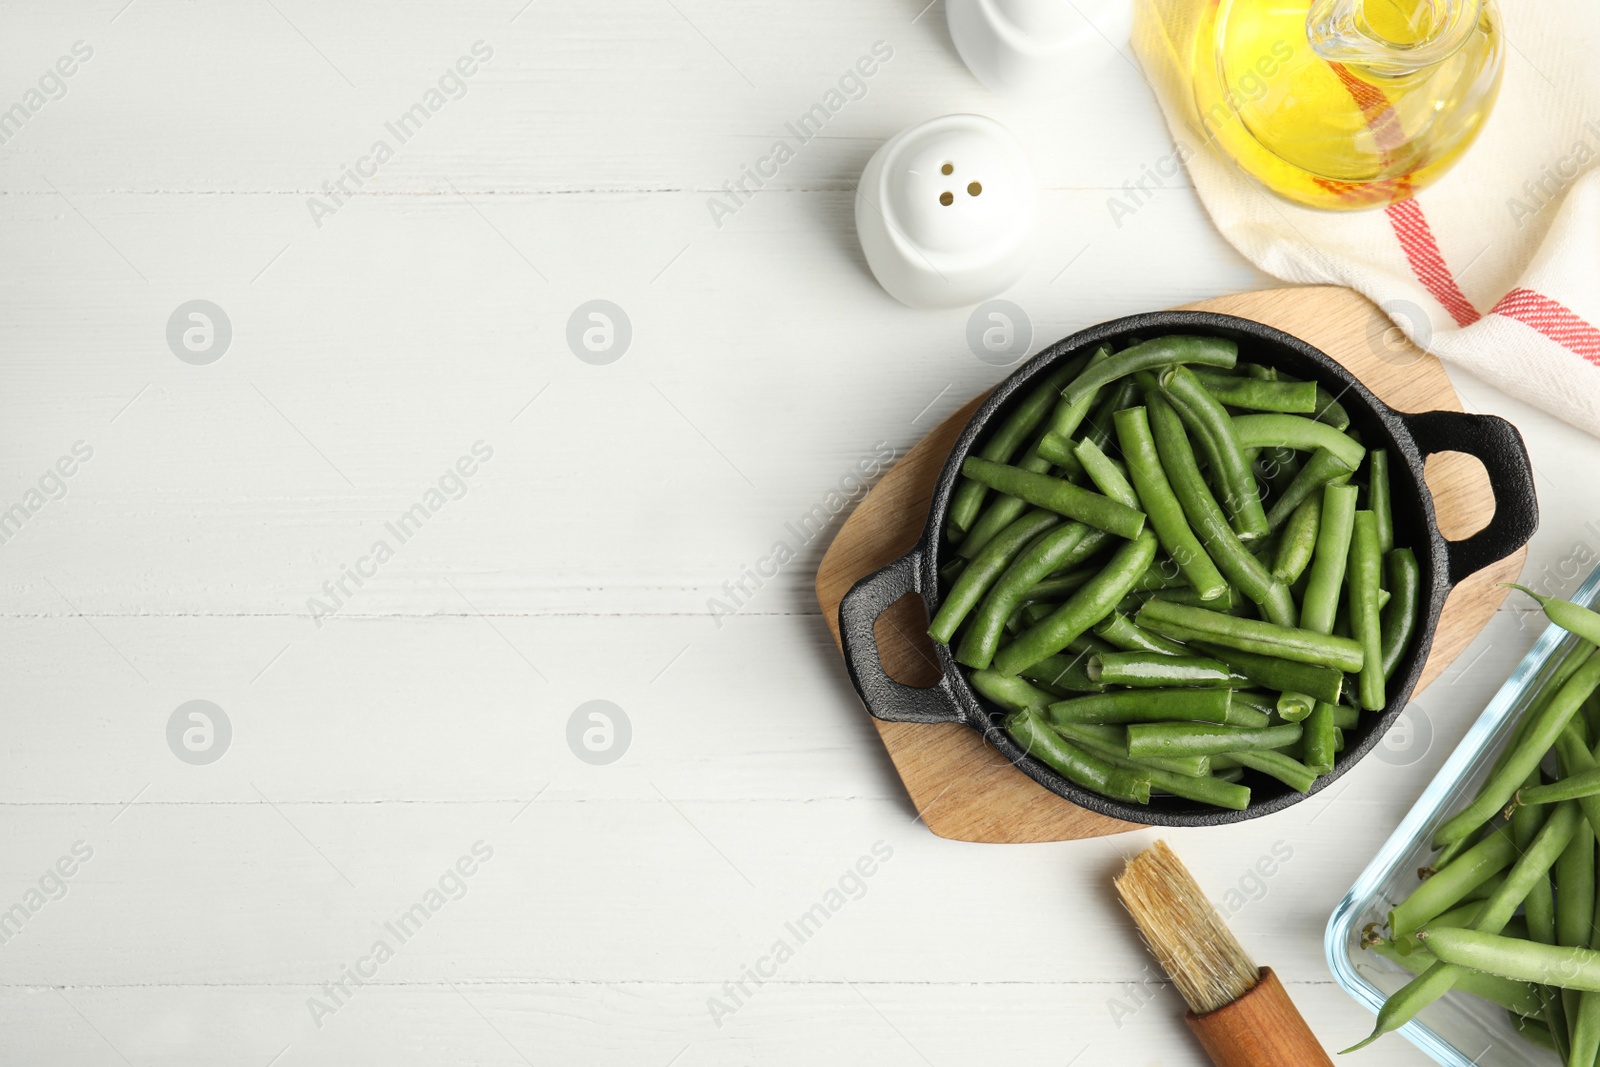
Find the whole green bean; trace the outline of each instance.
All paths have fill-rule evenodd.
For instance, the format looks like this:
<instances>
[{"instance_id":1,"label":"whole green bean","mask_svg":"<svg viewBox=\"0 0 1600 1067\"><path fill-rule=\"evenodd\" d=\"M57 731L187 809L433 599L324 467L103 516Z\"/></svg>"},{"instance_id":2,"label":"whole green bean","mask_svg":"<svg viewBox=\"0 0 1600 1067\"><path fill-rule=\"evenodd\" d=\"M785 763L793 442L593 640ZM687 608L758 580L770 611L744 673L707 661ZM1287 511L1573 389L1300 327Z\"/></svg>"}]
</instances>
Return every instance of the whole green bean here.
<instances>
[{"instance_id":1,"label":"whole green bean","mask_svg":"<svg viewBox=\"0 0 1600 1067\"><path fill-rule=\"evenodd\" d=\"M1081 523L1071 522L1041 533L1015 557L990 589L976 610L957 651L956 659L964 665L981 669L989 666L1005 630L1006 621L1022 602L1026 594L1055 569L1078 547L1090 528Z\"/></svg>"},{"instance_id":2,"label":"whole green bean","mask_svg":"<svg viewBox=\"0 0 1600 1067\"><path fill-rule=\"evenodd\" d=\"M1052 724L1061 723L1127 724L1164 721L1195 722L1226 724L1230 721L1230 691L1226 689L1169 688L1140 690L1118 690L1050 703L1045 716Z\"/></svg>"},{"instance_id":3,"label":"whole green bean","mask_svg":"<svg viewBox=\"0 0 1600 1067\"><path fill-rule=\"evenodd\" d=\"M1414 934L1440 915L1465 900L1469 892L1512 864L1519 852L1510 834L1502 830L1488 836L1448 866L1431 876L1389 913L1389 926L1392 936L1398 938Z\"/></svg>"},{"instance_id":4,"label":"whole green bean","mask_svg":"<svg viewBox=\"0 0 1600 1067\"><path fill-rule=\"evenodd\" d=\"M1334 705L1318 702L1304 720L1303 761L1310 769L1320 774L1331 772L1334 767L1338 732L1334 722Z\"/></svg>"},{"instance_id":5,"label":"whole green bean","mask_svg":"<svg viewBox=\"0 0 1600 1067\"><path fill-rule=\"evenodd\" d=\"M1600 992L1600 952L1586 947L1549 946L1490 933L1447 927L1422 931L1417 936L1440 961L1512 979L1554 986L1565 989Z\"/></svg>"},{"instance_id":6,"label":"whole green bean","mask_svg":"<svg viewBox=\"0 0 1600 1067\"><path fill-rule=\"evenodd\" d=\"M1281 692L1303 693L1315 699L1329 703L1336 703L1340 700L1343 677L1342 672L1334 668L1312 666L1275 657L1245 652L1206 642L1190 642L1189 647L1202 654L1221 661L1256 685Z\"/></svg>"},{"instance_id":7,"label":"whole green bean","mask_svg":"<svg viewBox=\"0 0 1600 1067\"><path fill-rule=\"evenodd\" d=\"M1434 835L1434 847L1443 847L1471 833L1503 809L1517 789L1538 765L1582 703L1600 684L1600 650L1591 653L1555 696L1530 722L1526 732L1514 751L1491 775L1472 802L1438 828Z\"/></svg>"},{"instance_id":8,"label":"whole green bean","mask_svg":"<svg viewBox=\"0 0 1600 1067\"><path fill-rule=\"evenodd\" d=\"M1091 678L1107 684L1139 688L1191 687L1229 689L1233 675L1225 665L1207 658L1158 652L1137 651L1104 654L1092 657L1088 664L1088 673Z\"/></svg>"},{"instance_id":9,"label":"whole green bean","mask_svg":"<svg viewBox=\"0 0 1600 1067\"><path fill-rule=\"evenodd\" d=\"M1216 567L1275 622L1291 625L1297 615L1286 584L1276 580L1262 563L1238 539L1204 481L1179 417L1161 396L1150 396L1148 400L1148 417L1160 460L1174 493ZM1191 580L1196 590L1202 587Z\"/></svg>"},{"instance_id":10,"label":"whole green bean","mask_svg":"<svg viewBox=\"0 0 1600 1067\"><path fill-rule=\"evenodd\" d=\"M1258 411L1300 414L1310 414L1316 411L1316 387L1314 383L1277 381L1234 376L1202 368L1191 372L1215 399L1226 405Z\"/></svg>"},{"instance_id":11,"label":"whole green bean","mask_svg":"<svg viewBox=\"0 0 1600 1067\"><path fill-rule=\"evenodd\" d=\"M961 468L965 475L1007 494L1053 512L1126 538L1136 538L1145 527L1145 514L1098 493L1091 492L1064 480L989 461L976 457L967 457Z\"/></svg>"},{"instance_id":12,"label":"whole green bean","mask_svg":"<svg viewBox=\"0 0 1600 1067\"><path fill-rule=\"evenodd\" d=\"M1070 361L1051 373L1028 393L1022 402L1000 425L976 454L988 460L999 462L1009 461L1057 403L1062 388L1080 374L1087 363L1087 357ZM965 478L952 495L948 516L950 525L963 532L968 531L977 517L987 490L986 486Z\"/></svg>"},{"instance_id":13,"label":"whole green bean","mask_svg":"<svg viewBox=\"0 0 1600 1067\"><path fill-rule=\"evenodd\" d=\"M1595 905L1595 836L1591 833L1575 833L1558 859L1554 869L1557 891L1555 895L1555 909L1556 945L1588 948ZM1562 995L1563 1006L1567 1019L1576 1019L1579 1006L1579 996L1569 991Z\"/></svg>"},{"instance_id":14,"label":"whole green bean","mask_svg":"<svg viewBox=\"0 0 1600 1067\"><path fill-rule=\"evenodd\" d=\"M1277 779L1296 791L1302 793L1308 792L1319 777L1317 773L1291 757L1275 751L1238 751L1227 753L1228 758L1238 761L1243 766Z\"/></svg>"},{"instance_id":15,"label":"whole green bean","mask_svg":"<svg viewBox=\"0 0 1600 1067\"><path fill-rule=\"evenodd\" d=\"M1323 666L1350 672L1360 671L1364 660L1363 647L1353 640L1262 620L1245 619L1206 609L1153 599L1146 602L1135 619L1136 623L1154 632L1179 641L1201 640L1212 644L1315 666Z\"/></svg>"},{"instance_id":16,"label":"whole green bean","mask_svg":"<svg viewBox=\"0 0 1600 1067\"><path fill-rule=\"evenodd\" d=\"M1382 568L1375 517L1371 511L1356 511L1351 549L1349 597L1352 629L1362 648L1363 664L1359 670L1359 695L1362 708L1371 711L1381 710L1388 704L1382 664L1382 639L1378 594Z\"/></svg>"},{"instance_id":17,"label":"whole green bean","mask_svg":"<svg viewBox=\"0 0 1600 1067\"><path fill-rule=\"evenodd\" d=\"M1129 725L1128 730L1129 756L1134 759L1150 756L1225 754L1236 757L1240 753L1270 751L1295 742L1301 737L1302 729L1299 724L1251 728L1181 722L1149 722Z\"/></svg>"},{"instance_id":18,"label":"whole green bean","mask_svg":"<svg viewBox=\"0 0 1600 1067\"><path fill-rule=\"evenodd\" d=\"M1141 510L1140 500L1126 476L1116 463L1088 438L1078 442L1074 450L1074 455L1094 485L1106 496L1135 510Z\"/></svg>"},{"instance_id":19,"label":"whole green bean","mask_svg":"<svg viewBox=\"0 0 1600 1067\"><path fill-rule=\"evenodd\" d=\"M1237 360L1237 344L1222 338L1171 335L1153 339L1123 350L1084 372L1062 390L1062 397L1070 401L1141 370L1152 370L1174 364L1183 363L1232 368Z\"/></svg>"},{"instance_id":20,"label":"whole green bean","mask_svg":"<svg viewBox=\"0 0 1600 1067\"><path fill-rule=\"evenodd\" d=\"M1318 541L1323 502L1321 498L1313 495L1296 508L1285 525L1278 543L1272 572L1275 578L1291 585L1300 578L1310 564Z\"/></svg>"},{"instance_id":21,"label":"whole green bean","mask_svg":"<svg viewBox=\"0 0 1600 1067\"><path fill-rule=\"evenodd\" d=\"M1180 572L1203 599L1212 599L1226 592L1227 583L1193 531L1163 469L1145 407L1133 407L1117 412L1114 419L1118 441L1128 466L1133 487L1162 546Z\"/></svg>"},{"instance_id":22,"label":"whole green bean","mask_svg":"<svg viewBox=\"0 0 1600 1067\"><path fill-rule=\"evenodd\" d=\"M1533 806L1575 799L1582 797L1600 795L1600 768L1570 774L1549 784L1526 786L1517 790L1508 811L1525 806Z\"/></svg>"},{"instance_id":23,"label":"whole green bean","mask_svg":"<svg viewBox=\"0 0 1600 1067\"><path fill-rule=\"evenodd\" d=\"M1003 673L1013 674L1058 652L1073 639L1083 634L1108 615L1154 558L1156 543L1154 535L1145 531L1119 549L1102 572L1072 595L1068 601L1046 618L1030 627L996 654L992 665Z\"/></svg>"},{"instance_id":24,"label":"whole green bean","mask_svg":"<svg viewBox=\"0 0 1600 1067\"><path fill-rule=\"evenodd\" d=\"M1368 509L1373 512L1377 520L1380 552L1386 556L1394 547L1394 535L1390 481L1389 455L1386 449L1379 449L1368 452Z\"/></svg>"},{"instance_id":25,"label":"whole green bean","mask_svg":"<svg viewBox=\"0 0 1600 1067\"><path fill-rule=\"evenodd\" d=\"M1005 729L1030 757L1037 759L1074 783L1108 797L1143 804L1148 803L1151 781L1148 771L1137 772L1115 767L1073 745L1049 727L1043 718L1031 708L1011 712L1004 721Z\"/></svg>"},{"instance_id":26,"label":"whole green bean","mask_svg":"<svg viewBox=\"0 0 1600 1067\"><path fill-rule=\"evenodd\" d=\"M1393 594L1381 620L1383 669L1386 680L1394 674L1415 630L1420 612L1421 589L1420 570L1413 551L1407 547L1393 550L1386 555L1387 587Z\"/></svg>"},{"instance_id":27,"label":"whole green bean","mask_svg":"<svg viewBox=\"0 0 1600 1067\"><path fill-rule=\"evenodd\" d=\"M1455 985L1458 990L1493 1002L1520 1016L1535 1016L1542 1010L1542 1000L1535 985L1477 972L1467 972L1460 976ZM1399 949L1394 942L1381 941L1369 946L1378 954L1416 975L1437 960L1433 954L1419 945L1408 952Z\"/></svg>"},{"instance_id":28,"label":"whole green bean","mask_svg":"<svg viewBox=\"0 0 1600 1067\"><path fill-rule=\"evenodd\" d=\"M1038 535L1060 524L1061 520L1049 511L1035 510L1020 518L997 537L962 571L935 615L929 627L929 635L936 641L948 645L956 630L1017 555Z\"/></svg>"},{"instance_id":29,"label":"whole green bean","mask_svg":"<svg viewBox=\"0 0 1600 1067\"><path fill-rule=\"evenodd\" d=\"M1235 431L1235 423L1223 407L1201 384L1187 368L1180 365L1166 370L1157 378L1161 392L1181 415L1187 412L1188 420L1202 438L1210 442L1209 452L1213 460L1213 477L1223 491L1223 503L1229 515L1231 527L1242 540L1252 540L1265 535L1268 529L1253 471Z\"/></svg>"},{"instance_id":30,"label":"whole green bean","mask_svg":"<svg viewBox=\"0 0 1600 1067\"><path fill-rule=\"evenodd\" d=\"M1563 599L1541 595L1526 587L1515 583L1502 583L1509 587L1521 591L1536 600L1548 618L1558 626L1575 634L1590 643L1600 645L1600 614Z\"/></svg>"},{"instance_id":31,"label":"whole green bean","mask_svg":"<svg viewBox=\"0 0 1600 1067\"><path fill-rule=\"evenodd\" d=\"M1581 814L1573 801L1559 806L1526 850L1521 853L1511 870L1488 897L1473 924L1473 930L1496 934L1503 929L1537 882L1543 880L1581 821ZM1356 1051L1409 1021L1419 1012L1449 991L1464 969L1449 964L1442 959L1388 998L1379 1012L1374 1030L1368 1037L1345 1052Z\"/></svg>"},{"instance_id":32,"label":"whole green bean","mask_svg":"<svg viewBox=\"0 0 1600 1067\"><path fill-rule=\"evenodd\" d=\"M1269 528L1276 530L1280 528L1305 499L1321 493L1323 486L1330 482L1347 481L1355 470L1327 450L1319 450L1311 456L1289 484L1274 501L1267 515Z\"/></svg>"},{"instance_id":33,"label":"whole green bean","mask_svg":"<svg viewBox=\"0 0 1600 1067\"><path fill-rule=\"evenodd\" d=\"M1350 436L1314 419L1284 414L1235 415L1232 421L1241 446L1258 448L1286 446L1309 452L1326 449L1354 471L1366 456L1366 450Z\"/></svg>"},{"instance_id":34,"label":"whole green bean","mask_svg":"<svg viewBox=\"0 0 1600 1067\"><path fill-rule=\"evenodd\" d=\"M1150 633L1139 627L1119 612L1114 612L1094 628L1095 634L1122 651L1162 653L1173 656L1182 656L1188 654L1185 646Z\"/></svg>"}]
</instances>

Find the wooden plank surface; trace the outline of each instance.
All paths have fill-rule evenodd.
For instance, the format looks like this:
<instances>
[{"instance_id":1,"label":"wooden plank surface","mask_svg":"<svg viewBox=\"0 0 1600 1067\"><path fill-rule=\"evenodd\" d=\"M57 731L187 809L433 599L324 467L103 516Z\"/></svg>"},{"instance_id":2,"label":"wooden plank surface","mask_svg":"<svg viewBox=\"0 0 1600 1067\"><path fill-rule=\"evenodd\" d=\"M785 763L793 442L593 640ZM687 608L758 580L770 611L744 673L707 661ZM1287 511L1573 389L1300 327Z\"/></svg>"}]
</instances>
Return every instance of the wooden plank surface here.
<instances>
[{"instance_id":1,"label":"wooden plank surface","mask_svg":"<svg viewBox=\"0 0 1600 1067\"><path fill-rule=\"evenodd\" d=\"M1169 989L1143 991L1151 963L1110 898L1106 877L1148 835L1006 849L965 845L927 834L848 683L811 588L823 550L864 488L842 480L884 443L899 456L1005 372L974 357L964 337L969 311L912 312L872 283L855 242L850 186L876 145L909 123L957 110L993 114L1024 140L1041 187L1040 257L1012 292L1042 343L1105 318L1272 285L1221 241L1180 175L1119 219L1107 206L1172 148L1140 73L1096 37L1082 107L1028 106L995 98L967 75L927 0L686 0L231 3L23 0L0 9L0 103L17 102L78 39L96 54L0 153L0 504L16 504L79 439L96 453L0 550L6 725L0 765L0 911L21 900L79 839L96 854L0 951L0 1065L573 1065L1065 1062L1173 1067L1198 1057ZM1370 758L1326 794L1259 825L1168 835L1211 894L1249 899L1229 920L1332 1043L1365 1032L1371 1016L1330 984L1320 947L1326 916L1538 632L1510 606L1413 708L1430 739L1392 762ZM1568 592L1600 543L1593 441L1458 375L1468 407L1507 415L1529 436L1545 507L1527 576ZM880 38L896 56L767 187L718 228L706 204ZM480 837L495 856L337 1015L316 1025L306 1004ZM320 229L306 206L478 39L496 57ZM306 605L480 438L496 456L321 628ZM707 1005L880 839L895 857L780 973L719 1027ZM209 367L181 363L167 346L168 317L195 297L221 305L235 327L231 350ZM624 359L592 367L567 348L568 317L596 297L624 307L635 333ZM195 767L168 749L168 719L190 699L215 701L235 728L224 758ZM631 746L616 763L589 765L568 746L568 720L594 699L610 700L631 719ZM714 602L819 504L827 524L730 616ZM1370 1054L1389 1067L1429 1062L1399 1039ZM1256 865L1281 839L1295 855L1258 889ZM992 900L1028 917L1030 937L1011 936ZM1464 283L1475 300L1488 294L1492 255ZM1459 268L1481 248L1444 248Z\"/></svg>"}]
</instances>

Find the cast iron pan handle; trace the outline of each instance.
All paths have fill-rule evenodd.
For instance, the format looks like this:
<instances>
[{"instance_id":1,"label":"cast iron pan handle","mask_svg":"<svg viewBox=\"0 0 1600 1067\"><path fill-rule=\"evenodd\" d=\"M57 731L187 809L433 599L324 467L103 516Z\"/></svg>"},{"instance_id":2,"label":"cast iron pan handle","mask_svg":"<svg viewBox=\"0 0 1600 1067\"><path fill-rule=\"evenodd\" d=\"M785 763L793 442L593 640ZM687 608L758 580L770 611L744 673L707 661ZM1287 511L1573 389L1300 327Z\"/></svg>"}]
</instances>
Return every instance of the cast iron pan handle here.
<instances>
[{"instance_id":1,"label":"cast iron pan handle","mask_svg":"<svg viewBox=\"0 0 1600 1067\"><path fill-rule=\"evenodd\" d=\"M1402 416L1411 431L1423 459L1436 452L1461 452L1478 458L1486 469L1495 501L1495 512L1487 527L1461 541L1448 541L1449 584L1454 585L1480 570L1503 559L1527 543L1537 528L1539 515L1531 464L1523 439L1512 423L1495 416L1441 410Z\"/></svg>"},{"instance_id":2,"label":"cast iron pan handle","mask_svg":"<svg viewBox=\"0 0 1600 1067\"><path fill-rule=\"evenodd\" d=\"M942 678L936 686L924 689L904 685L889 677L882 666L874 628L878 616L908 592L920 592L923 553L919 547L881 570L858 581L842 599L839 610L840 632L849 674L869 713L880 720L896 722L943 723L962 721L962 715L948 678Z\"/></svg>"}]
</instances>

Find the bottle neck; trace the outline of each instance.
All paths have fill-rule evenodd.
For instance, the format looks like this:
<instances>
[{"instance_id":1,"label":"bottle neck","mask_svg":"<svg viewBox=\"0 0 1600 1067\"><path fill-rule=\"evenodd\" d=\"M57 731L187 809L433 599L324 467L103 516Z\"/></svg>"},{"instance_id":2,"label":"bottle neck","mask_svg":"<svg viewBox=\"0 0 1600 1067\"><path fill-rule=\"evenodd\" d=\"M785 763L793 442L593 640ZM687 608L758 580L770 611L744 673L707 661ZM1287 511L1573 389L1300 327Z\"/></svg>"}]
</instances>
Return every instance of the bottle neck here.
<instances>
[{"instance_id":1,"label":"bottle neck","mask_svg":"<svg viewBox=\"0 0 1600 1067\"><path fill-rule=\"evenodd\" d=\"M1411 73L1443 61L1463 46L1476 29L1484 0L1314 0L1307 17L1306 30L1313 49L1325 61L1363 67L1381 75L1399 75Z\"/></svg>"}]
</instances>

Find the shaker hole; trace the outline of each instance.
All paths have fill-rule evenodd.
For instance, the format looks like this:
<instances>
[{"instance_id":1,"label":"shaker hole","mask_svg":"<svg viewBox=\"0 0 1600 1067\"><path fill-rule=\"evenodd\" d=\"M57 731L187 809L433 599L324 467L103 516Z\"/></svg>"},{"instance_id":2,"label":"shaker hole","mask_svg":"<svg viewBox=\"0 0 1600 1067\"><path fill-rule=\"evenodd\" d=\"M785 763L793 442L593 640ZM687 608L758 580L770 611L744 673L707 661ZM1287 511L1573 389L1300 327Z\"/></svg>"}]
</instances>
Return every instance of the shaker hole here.
<instances>
[{"instance_id":1,"label":"shaker hole","mask_svg":"<svg viewBox=\"0 0 1600 1067\"><path fill-rule=\"evenodd\" d=\"M982 190L981 183L974 181L967 186L967 191L969 195L975 197L981 194Z\"/></svg>"},{"instance_id":2,"label":"shaker hole","mask_svg":"<svg viewBox=\"0 0 1600 1067\"><path fill-rule=\"evenodd\" d=\"M948 176L953 173L953 163L949 162L945 162L941 168L941 173Z\"/></svg>"},{"instance_id":3,"label":"shaker hole","mask_svg":"<svg viewBox=\"0 0 1600 1067\"><path fill-rule=\"evenodd\" d=\"M943 206L951 206L953 203L954 197L952 193L948 191L941 193L939 200Z\"/></svg>"}]
</instances>

